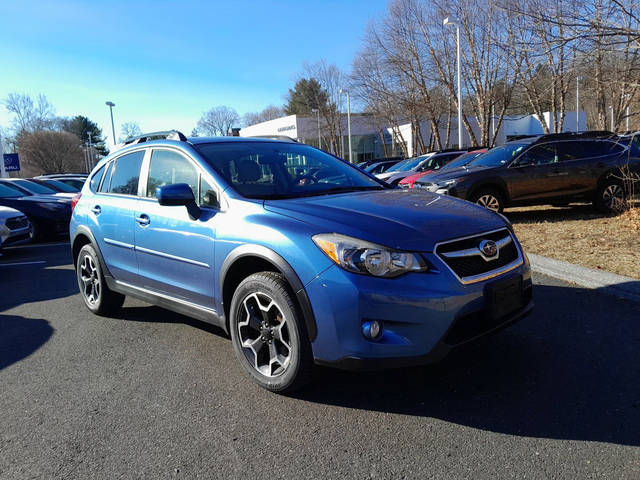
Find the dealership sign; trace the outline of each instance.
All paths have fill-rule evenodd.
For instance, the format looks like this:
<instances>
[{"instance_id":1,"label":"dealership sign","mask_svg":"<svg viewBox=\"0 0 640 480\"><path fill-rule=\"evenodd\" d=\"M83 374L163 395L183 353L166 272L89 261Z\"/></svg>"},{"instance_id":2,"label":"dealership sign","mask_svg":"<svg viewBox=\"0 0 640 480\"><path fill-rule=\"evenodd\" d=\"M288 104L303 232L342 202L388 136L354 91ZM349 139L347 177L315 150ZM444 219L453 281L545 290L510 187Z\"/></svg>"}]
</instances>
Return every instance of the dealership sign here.
<instances>
[{"instance_id":1,"label":"dealership sign","mask_svg":"<svg viewBox=\"0 0 640 480\"><path fill-rule=\"evenodd\" d=\"M22 169L20 168L19 155L16 153L10 153L8 154L3 154L4 160L5 169L7 172L12 171L19 171Z\"/></svg>"}]
</instances>

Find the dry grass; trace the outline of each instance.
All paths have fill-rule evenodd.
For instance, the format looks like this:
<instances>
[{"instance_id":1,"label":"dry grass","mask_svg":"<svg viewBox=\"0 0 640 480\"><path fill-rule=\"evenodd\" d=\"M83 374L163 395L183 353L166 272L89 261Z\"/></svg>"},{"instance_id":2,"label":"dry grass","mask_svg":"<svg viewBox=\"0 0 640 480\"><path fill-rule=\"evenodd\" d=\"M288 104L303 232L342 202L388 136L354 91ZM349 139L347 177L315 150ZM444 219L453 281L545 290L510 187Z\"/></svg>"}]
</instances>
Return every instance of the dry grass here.
<instances>
[{"instance_id":1,"label":"dry grass","mask_svg":"<svg viewBox=\"0 0 640 480\"><path fill-rule=\"evenodd\" d=\"M590 268L603 270L635 278L640 278L640 208L637 206L618 216L608 216L597 213L590 205L573 205L569 207L553 207L549 206L506 209L505 214L512 222L516 233L526 251L537 254L585 266Z\"/></svg>"}]
</instances>

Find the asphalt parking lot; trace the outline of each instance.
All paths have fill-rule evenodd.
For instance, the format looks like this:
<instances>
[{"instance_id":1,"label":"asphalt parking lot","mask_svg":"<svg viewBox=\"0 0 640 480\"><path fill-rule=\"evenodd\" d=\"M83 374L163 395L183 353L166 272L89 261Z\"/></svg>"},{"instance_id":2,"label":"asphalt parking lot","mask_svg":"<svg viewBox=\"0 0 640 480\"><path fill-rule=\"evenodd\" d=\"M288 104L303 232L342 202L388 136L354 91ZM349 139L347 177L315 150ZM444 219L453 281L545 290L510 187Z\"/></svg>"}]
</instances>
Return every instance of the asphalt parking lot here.
<instances>
[{"instance_id":1,"label":"asphalt parking lot","mask_svg":"<svg viewBox=\"0 0 640 480\"><path fill-rule=\"evenodd\" d=\"M10 248L0 260L0 478L497 478L640 478L640 306L541 276L535 276L535 314L509 329L457 351L435 366L380 373L358 374L318 368L313 386L289 398L263 391L244 374L234 358L230 342L217 328L129 299L119 318L107 319L90 315L78 295L67 243Z\"/></svg>"}]
</instances>

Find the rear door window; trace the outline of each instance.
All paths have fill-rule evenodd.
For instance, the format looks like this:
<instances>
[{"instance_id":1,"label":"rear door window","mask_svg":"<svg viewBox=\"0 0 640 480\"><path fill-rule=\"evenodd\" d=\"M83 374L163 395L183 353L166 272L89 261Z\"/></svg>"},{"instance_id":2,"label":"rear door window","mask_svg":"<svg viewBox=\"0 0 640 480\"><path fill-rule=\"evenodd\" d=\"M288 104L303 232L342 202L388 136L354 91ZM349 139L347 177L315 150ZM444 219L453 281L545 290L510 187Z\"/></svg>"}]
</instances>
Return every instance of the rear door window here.
<instances>
[{"instance_id":1,"label":"rear door window","mask_svg":"<svg viewBox=\"0 0 640 480\"><path fill-rule=\"evenodd\" d=\"M565 142L560 142L556 144L558 157L559 162L563 162L577 160L589 157L589 145L594 142L574 141L567 141Z\"/></svg>"},{"instance_id":2,"label":"rear door window","mask_svg":"<svg viewBox=\"0 0 640 480\"><path fill-rule=\"evenodd\" d=\"M137 195L140 171L144 155L144 151L138 151L120 157L115 161L115 165L108 192L112 193L126 195Z\"/></svg>"}]
</instances>

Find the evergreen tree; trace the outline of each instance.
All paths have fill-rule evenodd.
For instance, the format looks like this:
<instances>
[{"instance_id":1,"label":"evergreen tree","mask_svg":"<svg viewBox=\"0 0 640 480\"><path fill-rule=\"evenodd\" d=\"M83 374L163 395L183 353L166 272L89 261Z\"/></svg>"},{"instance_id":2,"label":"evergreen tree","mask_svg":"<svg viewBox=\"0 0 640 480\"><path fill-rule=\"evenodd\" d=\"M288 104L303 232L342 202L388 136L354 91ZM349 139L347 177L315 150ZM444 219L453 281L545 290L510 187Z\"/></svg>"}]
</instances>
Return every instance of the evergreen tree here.
<instances>
[{"instance_id":1,"label":"evergreen tree","mask_svg":"<svg viewBox=\"0 0 640 480\"><path fill-rule=\"evenodd\" d=\"M286 114L289 115L297 114L302 115L308 115L312 113L312 109L316 109L325 110L328 106L328 94L321 86L319 82L314 78L307 79L303 78L297 81L293 89L289 89L288 96L288 101L284 108Z\"/></svg>"},{"instance_id":2,"label":"evergreen tree","mask_svg":"<svg viewBox=\"0 0 640 480\"><path fill-rule=\"evenodd\" d=\"M91 142L98 153L104 156L109 153L101 130L96 123L86 117L81 115L78 115L72 118L64 118L60 120L62 130L72 133L79 137L84 145L89 139L89 133L91 136Z\"/></svg>"}]
</instances>

